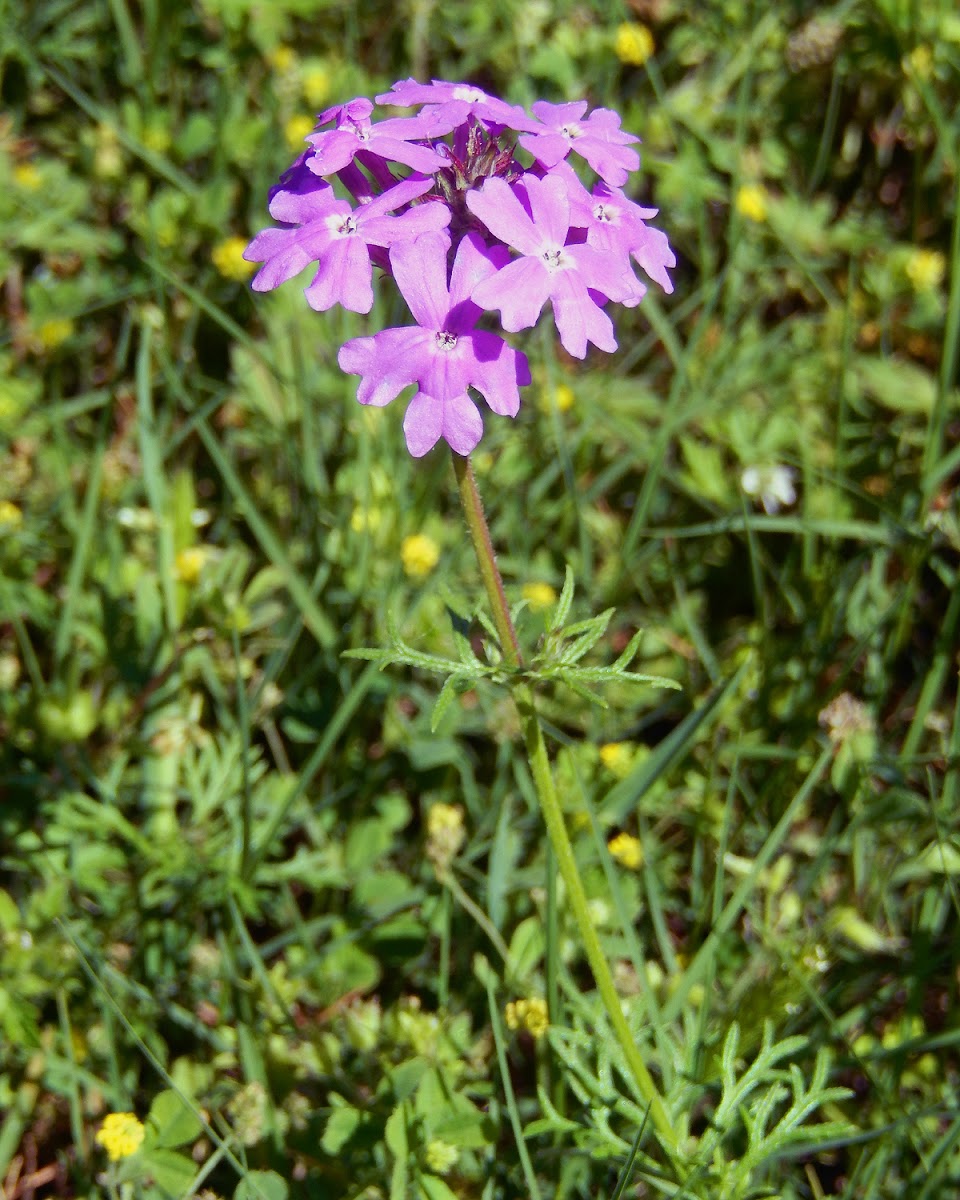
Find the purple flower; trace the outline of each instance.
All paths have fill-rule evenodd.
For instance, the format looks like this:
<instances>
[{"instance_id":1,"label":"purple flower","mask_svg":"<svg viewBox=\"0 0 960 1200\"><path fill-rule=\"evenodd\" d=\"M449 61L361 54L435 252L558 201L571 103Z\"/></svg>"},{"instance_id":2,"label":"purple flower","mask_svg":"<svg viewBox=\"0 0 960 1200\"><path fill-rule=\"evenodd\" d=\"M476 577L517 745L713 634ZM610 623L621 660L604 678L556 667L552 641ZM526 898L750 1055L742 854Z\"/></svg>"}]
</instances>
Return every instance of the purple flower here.
<instances>
[{"instance_id":1,"label":"purple flower","mask_svg":"<svg viewBox=\"0 0 960 1200\"><path fill-rule=\"evenodd\" d=\"M521 106L511 106L472 85L435 80L428 84L421 84L412 78L394 84L390 91L376 97L378 103L407 107L426 105L422 118L431 125L432 136L439 136L467 123L471 117L501 127L519 131L533 131L539 127L539 122L531 120Z\"/></svg>"},{"instance_id":2,"label":"purple flower","mask_svg":"<svg viewBox=\"0 0 960 1200\"><path fill-rule=\"evenodd\" d=\"M310 306L322 312L338 302L351 311L367 313L373 306L371 246L382 247L445 227L451 218L448 208L438 204L421 204L396 217L387 214L418 197L432 187L432 180L411 180L401 183L354 210L347 200L338 199L330 186L313 177L313 188L302 171L292 172L289 184L273 193L269 206L270 214L285 225L260 232L243 253L247 261L265 263L252 282L254 291L273 290L315 261L317 270L305 293Z\"/></svg>"},{"instance_id":3,"label":"purple flower","mask_svg":"<svg viewBox=\"0 0 960 1200\"><path fill-rule=\"evenodd\" d=\"M644 208L626 198L621 190L600 182L595 186L592 194L587 191L570 165L564 161L550 172L566 181L571 207L571 225L586 230L586 244L627 256L632 256L650 278L657 282L668 294L673 292L673 284L667 272L677 264L665 233L645 223L658 214L657 208ZM646 288L639 284L641 297Z\"/></svg>"},{"instance_id":4,"label":"purple flower","mask_svg":"<svg viewBox=\"0 0 960 1200\"><path fill-rule=\"evenodd\" d=\"M469 386L480 392L493 412L515 417L520 403L518 386L532 382L525 356L509 347L498 335L474 329L482 310L469 298L480 281L493 277L508 255L504 247L487 247L478 233L467 234L458 245L448 287L447 262L451 239L443 232L393 244L389 253L395 280L418 324L384 330L372 336L353 339L342 347L337 360L342 370L362 376L357 395L360 403L385 406L412 382L419 387L404 416L404 430L408 449L416 458L425 455L442 436L459 455L469 454L482 436L482 418L466 391Z\"/></svg>"},{"instance_id":5,"label":"purple flower","mask_svg":"<svg viewBox=\"0 0 960 1200\"><path fill-rule=\"evenodd\" d=\"M444 437L457 453L468 454L482 434L482 418L469 389L482 393L492 411L513 417L519 408L519 386L531 382L526 359L495 334L476 329L484 309L499 312L503 328L512 332L535 325L549 299L560 340L570 354L583 359L590 344L608 352L617 348L608 304L637 305L646 292L633 263L669 292L675 259L665 235L648 223L657 211L633 204L620 188L639 163L635 137L621 129L619 115L605 108L588 112L586 103L534 103L532 115L468 83L406 79L376 99L416 113L375 122L373 102L360 97L323 111L303 153L270 192L269 209L278 226L259 232L244 252L245 259L263 264L251 285L258 291L272 289L311 265L314 275L304 291L311 306L322 311L338 303L358 313L372 310L374 267L394 277L416 323L353 339L340 349L340 367L359 376L358 400L384 406L412 383L418 387L403 419L408 448L419 457ZM601 179L589 192L572 165L571 149ZM517 138L534 159L532 167L517 159Z\"/></svg>"},{"instance_id":6,"label":"purple flower","mask_svg":"<svg viewBox=\"0 0 960 1200\"><path fill-rule=\"evenodd\" d=\"M620 115L609 109L596 109L584 120L587 103L582 101L556 105L546 101L538 101L532 105L532 112L541 121L536 131L522 135L519 141L545 168L552 168L565 159L571 149L585 159L593 170L608 184L619 187L625 183L629 172L638 169L640 160L637 152L627 148L628 144L639 142L638 138L620 129Z\"/></svg>"},{"instance_id":7,"label":"purple flower","mask_svg":"<svg viewBox=\"0 0 960 1200\"><path fill-rule=\"evenodd\" d=\"M337 172L348 165L359 150L369 152L389 161L401 163L429 175L446 163L437 152L428 147L411 143L429 136L419 118L396 118L373 124L369 118L374 106L369 99L359 98L344 105L331 108L319 115L318 123L322 125L335 120L336 129L311 133L306 140L314 146L314 153L307 161L308 168L319 176L326 176Z\"/></svg>"},{"instance_id":8,"label":"purple flower","mask_svg":"<svg viewBox=\"0 0 960 1200\"><path fill-rule=\"evenodd\" d=\"M487 179L482 188L467 192L466 205L493 235L516 249L522 255L476 286L471 297L484 308L499 309L504 329L513 332L535 324L547 299L552 301L556 325L564 348L575 357L584 358L588 341L607 352L617 349L611 320L594 299L594 291L607 299L630 302L636 295L637 282L623 260L608 251L584 244L566 245L571 223L567 189L562 178L547 175L543 180L529 174L522 180L529 212L509 184L498 178Z\"/></svg>"}]
</instances>

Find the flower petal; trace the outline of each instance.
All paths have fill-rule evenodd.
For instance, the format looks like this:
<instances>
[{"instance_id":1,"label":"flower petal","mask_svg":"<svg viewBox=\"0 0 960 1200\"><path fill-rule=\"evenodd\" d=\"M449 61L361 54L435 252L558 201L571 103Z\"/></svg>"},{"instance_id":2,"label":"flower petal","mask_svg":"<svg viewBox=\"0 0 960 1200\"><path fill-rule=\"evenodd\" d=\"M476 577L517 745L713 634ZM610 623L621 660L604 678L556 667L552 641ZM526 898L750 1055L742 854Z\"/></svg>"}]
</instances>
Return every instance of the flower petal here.
<instances>
[{"instance_id":1,"label":"flower petal","mask_svg":"<svg viewBox=\"0 0 960 1200\"><path fill-rule=\"evenodd\" d=\"M353 339L344 344L338 355L338 364L344 372L362 375L357 394L360 403L381 407L388 404L409 384L418 382L429 362L427 348L429 340L433 335L415 326L383 330L376 335Z\"/></svg>"},{"instance_id":2,"label":"flower petal","mask_svg":"<svg viewBox=\"0 0 960 1200\"><path fill-rule=\"evenodd\" d=\"M483 423L479 411L466 394L462 393L444 401L442 435L454 451L466 457L476 446L483 435Z\"/></svg>"},{"instance_id":3,"label":"flower petal","mask_svg":"<svg viewBox=\"0 0 960 1200\"><path fill-rule=\"evenodd\" d=\"M443 434L444 403L422 392L418 392L411 401L404 416L403 426L407 447L411 454L417 458L423 457L436 443Z\"/></svg>"}]
</instances>

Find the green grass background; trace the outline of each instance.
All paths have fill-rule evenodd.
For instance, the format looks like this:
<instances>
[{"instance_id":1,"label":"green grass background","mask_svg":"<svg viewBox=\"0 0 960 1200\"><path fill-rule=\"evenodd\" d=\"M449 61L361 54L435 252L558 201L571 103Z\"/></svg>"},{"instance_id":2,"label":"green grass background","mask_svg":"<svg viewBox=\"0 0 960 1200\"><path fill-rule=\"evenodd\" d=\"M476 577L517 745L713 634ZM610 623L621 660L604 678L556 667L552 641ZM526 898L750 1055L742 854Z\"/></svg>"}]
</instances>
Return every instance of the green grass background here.
<instances>
[{"instance_id":1,"label":"green grass background","mask_svg":"<svg viewBox=\"0 0 960 1200\"><path fill-rule=\"evenodd\" d=\"M402 4L228 0L5 0L0 7L0 1179L5 1196L410 1197L947 1197L960 1193L958 686L960 219L960 19L951 0L829 3L637 0L631 5L500 0ZM266 223L266 194L322 108L409 76L468 79L514 102L584 98L616 108L645 144L636 199L655 204L679 258L675 292L616 315L620 353L573 362L559 352L549 323L519 338L536 376L515 422L490 417L475 460L511 602L534 582L560 590L568 563L578 580L573 617L616 609L593 661L608 662L643 628L638 669L674 678L678 692L608 686L601 709L566 691L543 691L542 706L579 863L631 1020L697 1167L684 1193L670 1177L615 1052L558 888L508 696L486 685L463 695L431 730L437 678L402 666L381 673L343 652L385 643L389 613L418 651L453 653L453 615L469 619L481 595L447 455L411 461L402 443L402 405L364 411L335 362L342 341L402 316L387 286L369 318L311 312L294 282L267 297L251 295L236 250ZM446 883L425 855L427 813L436 802L462 806L467 836ZM111 1166L93 1139L105 1113L151 1114L144 1151ZM797 499L770 514L742 483L748 468L791 468ZM540 1040L503 1024L505 1004L545 997L552 1031ZM402 541L420 533L437 543L439 563L420 578L403 570ZM622 60L626 21L649 28L655 51L643 65ZM617 832L640 839L644 861L632 869L606 850ZM527 607L519 635L534 648L546 618ZM820 1098L787 1126L808 1085Z\"/></svg>"}]
</instances>

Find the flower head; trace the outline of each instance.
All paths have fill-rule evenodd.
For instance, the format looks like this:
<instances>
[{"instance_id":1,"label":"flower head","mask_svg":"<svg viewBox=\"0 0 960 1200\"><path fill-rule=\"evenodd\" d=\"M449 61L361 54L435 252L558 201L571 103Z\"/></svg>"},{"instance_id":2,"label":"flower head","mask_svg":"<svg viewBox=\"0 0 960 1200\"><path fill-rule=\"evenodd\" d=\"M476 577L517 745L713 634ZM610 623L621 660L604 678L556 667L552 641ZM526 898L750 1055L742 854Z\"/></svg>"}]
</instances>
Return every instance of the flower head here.
<instances>
[{"instance_id":1,"label":"flower head","mask_svg":"<svg viewBox=\"0 0 960 1200\"><path fill-rule=\"evenodd\" d=\"M642 842L636 837L625 832L621 832L614 836L608 843L608 850L613 857L629 870L637 870L643 865L644 859Z\"/></svg>"},{"instance_id":2,"label":"flower head","mask_svg":"<svg viewBox=\"0 0 960 1200\"><path fill-rule=\"evenodd\" d=\"M438 205L422 206L397 216L389 215L430 188L430 181L414 180L399 184L357 209L335 195L333 188L315 177L300 173L289 180L289 186L275 192L269 204L271 215L284 223L284 227L265 230L252 241L243 255L248 261L265 263L253 280L253 290L270 290L315 262L318 269L304 293L310 306L322 312L337 303L352 311L367 313L373 306L371 246L387 247L395 240L442 228L449 220L449 214Z\"/></svg>"},{"instance_id":3,"label":"flower head","mask_svg":"<svg viewBox=\"0 0 960 1200\"><path fill-rule=\"evenodd\" d=\"M652 33L645 25L626 21L618 26L615 36L614 47L617 58L626 65L641 66L654 54L655 45Z\"/></svg>"},{"instance_id":4,"label":"flower head","mask_svg":"<svg viewBox=\"0 0 960 1200\"><path fill-rule=\"evenodd\" d=\"M945 256L940 251L918 248L912 251L906 262L905 271L907 278L916 293L934 292L942 285L946 270Z\"/></svg>"},{"instance_id":5,"label":"flower head","mask_svg":"<svg viewBox=\"0 0 960 1200\"><path fill-rule=\"evenodd\" d=\"M615 186L623 186L630 172L639 168L638 152L627 147L639 141L637 137L620 129L620 115L608 109L596 109L586 118L587 101L559 104L540 101L532 104L532 111L541 123L534 133L520 136L520 143L547 168L555 166L564 159L571 150L586 160L590 167L606 182Z\"/></svg>"},{"instance_id":6,"label":"flower head","mask_svg":"<svg viewBox=\"0 0 960 1200\"><path fill-rule=\"evenodd\" d=\"M430 1171L437 1175L443 1176L448 1174L459 1158L459 1151L457 1147L440 1139L431 1139L426 1148L424 1157L426 1165Z\"/></svg>"},{"instance_id":7,"label":"flower head","mask_svg":"<svg viewBox=\"0 0 960 1200\"><path fill-rule=\"evenodd\" d=\"M245 239L235 236L227 238L216 244L211 252L211 260L216 269L223 277L231 280L240 281L246 280L253 271L253 265L244 259L244 251L247 244Z\"/></svg>"},{"instance_id":8,"label":"flower head","mask_svg":"<svg viewBox=\"0 0 960 1200\"><path fill-rule=\"evenodd\" d=\"M545 1034L549 1027L549 1019L546 1001L541 998L533 997L510 1002L506 1005L504 1016L508 1028L514 1031L521 1030L529 1032L536 1041Z\"/></svg>"},{"instance_id":9,"label":"flower head","mask_svg":"<svg viewBox=\"0 0 960 1200\"><path fill-rule=\"evenodd\" d=\"M503 328L512 332L535 325L548 298L551 302L562 346L572 355L583 359L589 342L609 352L617 348L612 322L601 306L608 300L639 299L638 283L628 265L612 253L585 243L568 243L571 222L569 198L562 179L550 175L541 180L532 175L524 180L526 205L504 180L491 177L480 189L467 193L467 207L499 238L517 251L520 256L503 266L496 276L479 282L471 297L484 308L500 309Z\"/></svg>"},{"instance_id":10,"label":"flower head","mask_svg":"<svg viewBox=\"0 0 960 1200\"><path fill-rule=\"evenodd\" d=\"M460 850L466 838L463 808L458 805L451 805L440 802L431 806L427 818L427 838L426 855L442 871L447 869Z\"/></svg>"},{"instance_id":11,"label":"flower head","mask_svg":"<svg viewBox=\"0 0 960 1200\"><path fill-rule=\"evenodd\" d=\"M520 404L519 388L532 382L525 356L479 323L485 311L499 313L502 328L510 334L535 325L549 299L562 345L574 357L585 357L589 344L608 352L617 348L608 304L638 305L646 290L632 264L669 292L675 259L664 235L648 223L657 210L640 208L620 190L639 165L635 136L621 129L619 115L605 108L588 112L586 102L534 104L531 114L468 83L407 79L376 98L378 103L415 112L378 120L373 101L362 97L328 108L304 134L308 146L271 192L268 210L278 224L257 234L243 253L246 261L262 264L251 284L256 292L273 289L309 267L314 273L304 292L310 306L322 312L337 304L363 314L372 310L374 268L393 279L414 321L346 342L337 358L343 370L360 376L359 401L384 406L410 385L417 387L403 419L408 449L418 458L443 439L459 454L469 454L482 435L483 423L473 396L478 393L496 415L515 416ZM591 192L582 184L569 158L584 160L601 179ZM517 156L516 139L535 162Z\"/></svg>"},{"instance_id":12,"label":"flower head","mask_svg":"<svg viewBox=\"0 0 960 1200\"><path fill-rule=\"evenodd\" d=\"M765 511L769 514L777 513L781 506L790 507L796 502L796 471L792 468L779 464L763 466L749 466L742 472L741 485L745 493L760 500Z\"/></svg>"},{"instance_id":13,"label":"flower head","mask_svg":"<svg viewBox=\"0 0 960 1200\"><path fill-rule=\"evenodd\" d=\"M766 190L761 184L745 184L739 188L735 200L736 209L743 216L754 223L762 223L767 220L768 210L768 195Z\"/></svg>"},{"instance_id":14,"label":"flower head","mask_svg":"<svg viewBox=\"0 0 960 1200\"><path fill-rule=\"evenodd\" d=\"M95 1141L104 1148L110 1161L117 1161L135 1154L143 1142L145 1131L143 1124L131 1113L110 1113L105 1117L100 1129L95 1136Z\"/></svg>"},{"instance_id":15,"label":"flower head","mask_svg":"<svg viewBox=\"0 0 960 1200\"><path fill-rule=\"evenodd\" d=\"M555 589L549 584L545 582L533 582L524 585L522 589L522 596L527 602L531 610L535 613L543 612L550 608L556 603L557 597Z\"/></svg>"},{"instance_id":16,"label":"flower head","mask_svg":"<svg viewBox=\"0 0 960 1200\"><path fill-rule=\"evenodd\" d=\"M401 546L401 560L406 574L414 578L422 578L428 575L434 568L439 560L439 548L434 540L425 534L415 534L405 538Z\"/></svg>"},{"instance_id":17,"label":"flower head","mask_svg":"<svg viewBox=\"0 0 960 1200\"><path fill-rule=\"evenodd\" d=\"M461 242L447 283L448 237L435 235L396 245L389 256L396 281L418 324L385 330L378 334L346 342L337 359L343 370L363 376L357 394L361 403L383 406L391 401L407 384L419 386L407 410L403 425L409 450L417 458L426 453L442 437L460 454L469 454L482 436L482 419L467 391L470 385L480 392L493 412L514 416L520 406L519 385L531 382L525 356L510 348L500 336L474 328L483 310L470 300L477 283L497 275L497 266L507 258L500 247L487 249L479 235L467 235Z\"/></svg>"}]
</instances>

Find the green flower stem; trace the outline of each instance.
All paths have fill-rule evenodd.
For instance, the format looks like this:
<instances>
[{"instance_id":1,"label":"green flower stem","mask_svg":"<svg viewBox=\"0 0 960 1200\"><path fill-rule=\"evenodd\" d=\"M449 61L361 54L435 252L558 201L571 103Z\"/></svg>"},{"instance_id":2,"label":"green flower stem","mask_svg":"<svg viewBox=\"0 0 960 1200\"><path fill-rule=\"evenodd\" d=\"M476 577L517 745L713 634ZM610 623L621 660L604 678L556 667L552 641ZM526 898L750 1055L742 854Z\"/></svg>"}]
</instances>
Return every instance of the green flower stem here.
<instances>
[{"instance_id":1,"label":"green flower stem","mask_svg":"<svg viewBox=\"0 0 960 1200\"><path fill-rule=\"evenodd\" d=\"M495 625L500 640L501 650L508 665L513 668L522 667L522 660L515 630L510 616L503 585L477 485L469 458L451 452L463 509L474 546L485 589L490 600Z\"/></svg>"},{"instance_id":2,"label":"green flower stem","mask_svg":"<svg viewBox=\"0 0 960 1200\"><path fill-rule=\"evenodd\" d=\"M580 934L584 950L609 1019L639 1091L649 1107L650 1118L672 1158L678 1157L678 1140L657 1087L644 1062L624 1015L608 964L589 913L588 902L562 815L532 688L525 680L518 678L511 683L511 691L521 719L528 758L549 837ZM464 511L506 663L513 668L521 668L522 660L482 505L469 459L453 453L452 457Z\"/></svg>"}]
</instances>

